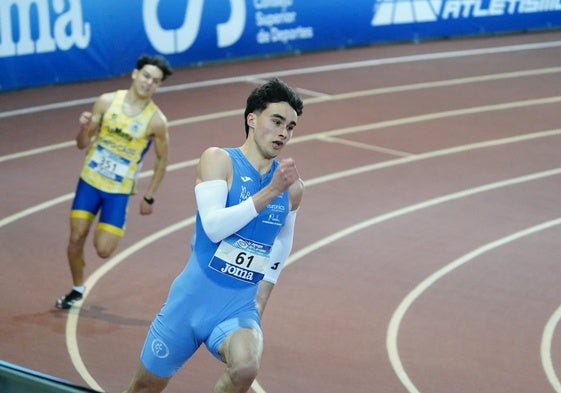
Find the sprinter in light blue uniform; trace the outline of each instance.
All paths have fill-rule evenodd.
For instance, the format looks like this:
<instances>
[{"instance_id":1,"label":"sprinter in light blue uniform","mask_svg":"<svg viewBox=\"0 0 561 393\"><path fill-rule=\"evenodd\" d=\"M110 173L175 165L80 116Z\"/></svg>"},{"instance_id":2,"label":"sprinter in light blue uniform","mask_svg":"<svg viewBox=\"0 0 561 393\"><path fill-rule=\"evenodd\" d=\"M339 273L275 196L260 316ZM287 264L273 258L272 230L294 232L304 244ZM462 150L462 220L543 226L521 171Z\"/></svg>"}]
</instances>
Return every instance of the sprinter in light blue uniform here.
<instances>
[{"instance_id":1,"label":"sprinter in light blue uniform","mask_svg":"<svg viewBox=\"0 0 561 393\"><path fill-rule=\"evenodd\" d=\"M191 242L192 253L185 268L172 284L166 301L151 325L141 355L141 362L127 392L161 392L175 373L195 352L203 342L216 358L226 363L226 369L215 384L213 392L247 392L258 372L263 348L261 318L268 299L292 247L295 221L304 188L293 159L276 160L277 156L291 138L298 118L302 113L302 101L292 89L279 79L273 79L253 91L248 98L244 116L246 140L240 148L209 148L203 152L198 164L195 191L198 209L195 229Z\"/></svg>"},{"instance_id":2,"label":"sprinter in light blue uniform","mask_svg":"<svg viewBox=\"0 0 561 393\"><path fill-rule=\"evenodd\" d=\"M204 341L212 354L221 360L217 346L224 339L224 335L239 327L250 327L260 332L260 322L255 301L259 282L263 279L265 270L268 266L271 247L280 229L284 225L289 209L288 191L285 191L260 212L258 216L243 228L218 243L209 239L204 231L199 214L191 245L193 251L185 269L175 280L171 287L167 301L153 323L150 334L150 341L158 340L168 348L169 355L162 359L153 353L151 348L144 347L142 358L158 376L168 376L179 368ZM227 207L236 205L257 192L271 181L274 169L278 166L278 162L274 161L270 172L261 179L259 174L245 158L239 149L226 149L232 158L233 170L232 185L228 193ZM178 337L173 333L190 328L190 336ZM185 311L183 304L189 304L189 308ZM210 308L215 310L209 313Z\"/></svg>"}]
</instances>

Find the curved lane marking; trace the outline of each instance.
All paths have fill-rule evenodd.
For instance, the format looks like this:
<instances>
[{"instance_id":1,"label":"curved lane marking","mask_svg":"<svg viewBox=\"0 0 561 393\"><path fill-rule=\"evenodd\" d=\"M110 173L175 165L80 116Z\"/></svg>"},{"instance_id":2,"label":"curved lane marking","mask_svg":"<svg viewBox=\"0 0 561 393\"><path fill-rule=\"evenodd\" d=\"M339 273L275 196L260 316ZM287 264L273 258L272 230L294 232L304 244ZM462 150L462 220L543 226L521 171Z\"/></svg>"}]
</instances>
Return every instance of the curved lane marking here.
<instances>
[{"instance_id":1,"label":"curved lane marking","mask_svg":"<svg viewBox=\"0 0 561 393\"><path fill-rule=\"evenodd\" d=\"M90 289L84 295L81 301L76 303L78 307L72 307L69 311L66 326L66 343L73 365L84 380L90 387L96 390L103 391L103 390L91 375L85 365L79 352L79 348L77 338L77 326L82 303L98 281L106 274L124 260L143 248L156 241L170 234L189 226L195 222L195 216L191 217L169 226L157 232L156 232L127 248L96 269L92 274L84 283Z\"/></svg>"},{"instance_id":2,"label":"curved lane marking","mask_svg":"<svg viewBox=\"0 0 561 393\"><path fill-rule=\"evenodd\" d=\"M339 172L339 177L349 176L377 169L385 168L406 163L472 150L506 144L526 141L541 138L560 135L561 129L554 129L522 135L469 144L463 145L412 155L355 168L348 170ZM0 228L20 219L51 207L57 204L73 199L74 193L69 193L23 210L0 220ZM363 127L359 129L354 127L350 128L321 132L314 134L314 138L302 137L297 137L292 139L290 144L300 143L312 139L321 139L326 137L364 131L369 130ZM168 165L168 172L196 165L199 159L195 159L174 164ZM140 173L139 178L144 178L152 175L153 171L151 170ZM305 184L314 184L314 180L309 180ZM332 178L333 174L323 176L327 178ZM320 177L315 181L320 181L324 177ZM372 123L375 125L379 123Z\"/></svg>"},{"instance_id":3,"label":"curved lane marking","mask_svg":"<svg viewBox=\"0 0 561 393\"><path fill-rule=\"evenodd\" d=\"M16 213L2 219L0 219L0 228L1 228L18 220L56 205L70 200L74 197L75 193L68 193L56 198L49 200ZM172 171L195 165L198 161L198 159L181 162L181 163L168 165L168 171ZM139 174L139 178L145 178L152 175L153 171L149 170L150 171L145 171Z\"/></svg>"},{"instance_id":4,"label":"curved lane marking","mask_svg":"<svg viewBox=\"0 0 561 393\"><path fill-rule=\"evenodd\" d=\"M485 48L430 53L360 61L332 64L321 66L309 67L234 77L230 77L211 80L160 87L157 92L161 93L177 91L235 83L252 82L256 80L295 75L314 74L320 72L328 72L384 65L453 58L469 56L474 56L552 48L561 47L561 41L542 42ZM0 119L14 116L23 115L44 111L93 103L97 97L90 97L81 99L26 108L0 112Z\"/></svg>"},{"instance_id":5,"label":"curved lane marking","mask_svg":"<svg viewBox=\"0 0 561 393\"><path fill-rule=\"evenodd\" d=\"M279 73L271 73L255 75L251 78L259 77L280 76L316 72L334 71L340 69L346 69L404 62L463 56L479 55L484 54L526 50L561 46L561 41L557 42L515 45L504 47L458 51L421 55L407 56L389 59L384 59L361 62L348 63L340 65L333 65L294 70L289 70ZM72 198L74 194L68 194L25 210L0 221L0 227L5 225L25 216L47 208ZM0 112L0 118L34 112L34 111L47 110L93 102L94 98L89 98L66 103L49 105L23 110ZM117 256L98 269L99 278L105 274L103 266L107 266L107 272L126 257L144 247L144 245L137 245L129 248ZM193 217L171 226L146 239L147 243L151 243L161 236L166 236L162 233L170 233L190 224ZM161 91L172 91L201 86L210 86L207 81L161 88ZM454 84L469 83L476 81L475 79L480 77L462 78L454 80L438 82L434 85L447 86ZM336 96L321 96L317 98L307 100L307 103L320 102L327 100L342 99L349 98L352 93ZM249 81L248 77L241 78L226 78L210 82L215 84L234 83L242 81ZM425 88L422 83L395 87L396 91L402 91ZM19 157L27 156L48 151L49 146L20 153ZM373 170L372 166L361 167L347 172L344 176L347 176L368 170ZM391 88L376 89L361 93L362 95L371 94L380 94L389 92ZM215 117L201 116L187 121L183 120L174 124L182 124L210 119ZM64 142L50 147L61 148L73 145L73 142ZM76 316L76 324L80 309L69 312L69 320ZM299 257L294 255L287 261L287 265L306 254L301 252ZM307 182L307 184L320 184L331 176L326 176L322 179L318 179L314 182ZM71 326L67 322L67 333L76 332L76 325ZM13 155L0 157L0 162L9 159L14 159ZM229 116L238 114L239 110L224 112ZM254 388L258 392L265 392L256 382ZM540 73L559 72L554 67ZM501 77L514 77L513 73L503 73ZM405 162L394 162L400 160L393 160L393 164L381 166L385 167ZM99 386L90 376L92 387ZM334 134L320 133L322 135L341 135L338 133ZM184 163L178 164L184 167L192 164ZM507 108L496 106L494 110ZM386 127L393 125L386 121ZM349 231L345 236L355 231ZM492 78L492 74L486 78ZM469 112L455 114L465 114ZM77 342L75 341L77 351Z\"/></svg>"},{"instance_id":6,"label":"curved lane marking","mask_svg":"<svg viewBox=\"0 0 561 393\"><path fill-rule=\"evenodd\" d=\"M304 105L345 100L361 97L433 88L455 86L463 84L494 81L502 79L541 75L561 72L561 67L551 67L534 70L509 72L464 78L450 79L441 81L417 83L406 85L385 87L381 88L329 95L323 95L320 97L304 99ZM183 125L215 120L233 116L238 116L243 113L243 109L235 109L226 111L174 120L168 122L169 128ZM0 157L0 162L8 161L43 153L75 146L76 142L73 140L5 155ZM421 116L436 116L433 118L439 118L471 113L481 107L467 108L468 112L462 113L454 113L453 111L441 112L434 114L426 114ZM518 101L518 105L522 104L527 105L538 105L552 103L555 97L532 100ZM381 122L381 127L386 127L385 122ZM417 121L415 116L409 121ZM491 104L489 110L495 110ZM497 109L511 109L501 107ZM509 105L510 103L497 105Z\"/></svg>"},{"instance_id":7,"label":"curved lane marking","mask_svg":"<svg viewBox=\"0 0 561 393\"><path fill-rule=\"evenodd\" d=\"M293 253L286 262L287 266L318 249L370 226L423 209L476 194L543 178L561 174L561 167L550 170L488 184L435 198L381 215L351 226L322 239ZM68 316L66 328L66 342L70 357L75 368L85 381L94 389L101 389L99 385L91 375L85 366L80 355L77 339L77 325L82 302L86 299L87 293L91 292L96 283L107 273L127 257L162 237L194 223L194 215L151 235L136 243L131 247L123 251L103 265L87 279L85 284L89 290L81 301ZM400 365L397 353L389 355L393 365L397 361L396 365ZM405 373L394 366L397 374L401 381ZM320 184L319 181L313 184Z\"/></svg>"},{"instance_id":8,"label":"curved lane marking","mask_svg":"<svg viewBox=\"0 0 561 393\"><path fill-rule=\"evenodd\" d=\"M561 383L556 375L551 356L551 346L555 330L561 318L561 305L552 315L546 324L542 337L540 352L542 364L545 373L551 385L556 393L561 393Z\"/></svg>"},{"instance_id":9,"label":"curved lane marking","mask_svg":"<svg viewBox=\"0 0 561 393\"><path fill-rule=\"evenodd\" d=\"M516 142L538 138L558 135L561 130L551 130L526 135L465 145L417 155L404 157L398 159L356 168L338 173L328 175L307 181L306 184L311 185L318 184L338 178L354 175L368 171L403 164L409 162L475 149ZM74 194L67 194L62 196L38 205L8 217L0 220L0 227L4 226L16 220L45 209L68 200L72 198ZM355 127L339 130L335 130L319 133L313 136L315 138L322 138L326 136L340 135L372 129L372 124L365 127ZM77 368L84 370L84 379L95 388L97 384L85 368L78 353L76 363L78 364ZM170 170L179 169L196 164L197 160L191 160L170 166ZM397 123L393 121L389 125L387 121L382 125L375 126L380 123L374 123L375 129L376 128L386 127L412 121L409 119L400 119ZM293 139L292 143L296 143L311 139L308 135L307 136ZM151 175L151 171L141 173L141 177L145 177ZM492 106L496 109L505 109L503 104L499 106ZM77 328L67 325L67 332L72 330ZM305 248L299 252L305 252ZM72 345L77 347L77 343ZM426 120L427 116L423 116ZM422 120L417 118L417 121Z\"/></svg>"},{"instance_id":10,"label":"curved lane marking","mask_svg":"<svg viewBox=\"0 0 561 393\"><path fill-rule=\"evenodd\" d=\"M550 228L557 225L561 225L561 217L523 230L484 245L468 253L438 270L424 280L412 291L406 296L397 308L390 321L387 332L386 343L387 351L393 368L400 381L409 393L420 393L407 374L401 362L397 345L397 338L401 321L412 304L416 300L431 286L438 280L459 267L469 262L475 258L489 251L502 246L519 239Z\"/></svg>"}]
</instances>

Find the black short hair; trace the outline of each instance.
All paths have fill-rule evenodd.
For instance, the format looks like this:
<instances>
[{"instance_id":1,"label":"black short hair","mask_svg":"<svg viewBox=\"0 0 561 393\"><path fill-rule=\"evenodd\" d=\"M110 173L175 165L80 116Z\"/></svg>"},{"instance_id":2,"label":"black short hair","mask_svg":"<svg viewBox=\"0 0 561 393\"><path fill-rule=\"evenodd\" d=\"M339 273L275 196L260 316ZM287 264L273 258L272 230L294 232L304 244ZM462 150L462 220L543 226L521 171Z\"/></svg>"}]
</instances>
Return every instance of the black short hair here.
<instances>
[{"instance_id":1,"label":"black short hair","mask_svg":"<svg viewBox=\"0 0 561 393\"><path fill-rule=\"evenodd\" d=\"M163 81L169 76L173 74L173 71L168 61L163 57L159 55L143 55L138 58L136 65L136 70L140 70L147 64L156 66L161 70L163 74L162 81Z\"/></svg>"},{"instance_id":2,"label":"black short hair","mask_svg":"<svg viewBox=\"0 0 561 393\"><path fill-rule=\"evenodd\" d=\"M259 113L265 110L270 103L287 102L296 112L299 117L303 112L303 103L301 99L295 91L283 81L277 78L274 78L266 83L254 89L248 97L244 114L244 120L246 135L247 136L249 132L249 126L247 123L247 118L248 114L254 112Z\"/></svg>"}]
</instances>

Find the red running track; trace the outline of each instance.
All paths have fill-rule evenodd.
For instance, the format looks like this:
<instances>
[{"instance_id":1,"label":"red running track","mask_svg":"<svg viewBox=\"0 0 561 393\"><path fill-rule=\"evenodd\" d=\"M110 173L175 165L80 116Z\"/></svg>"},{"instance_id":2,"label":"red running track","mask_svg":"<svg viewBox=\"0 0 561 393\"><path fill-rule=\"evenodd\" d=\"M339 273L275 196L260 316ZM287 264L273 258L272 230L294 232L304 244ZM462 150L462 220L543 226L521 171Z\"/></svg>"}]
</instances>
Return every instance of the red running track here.
<instances>
[{"instance_id":1,"label":"red running track","mask_svg":"<svg viewBox=\"0 0 561 393\"><path fill-rule=\"evenodd\" d=\"M532 393L560 393L561 357L561 201L561 31L542 33L370 47L178 70L156 95L156 100L169 119L171 137L170 168L158 195L155 214L145 218L137 214L138 196L132 200L126 234L116 254L106 262L95 257L90 238L86 255L89 291L80 308L67 313L53 309L54 300L69 289L70 277L65 257L68 211L84 153L73 147L78 115L102 92L129 87L128 76L117 79L3 93L0 102L0 179L3 191L0 212L1 284L0 359L108 392L121 392L133 374L147 328L168 292L168 286L187 260L194 210L194 165L201 151L209 145L236 146L243 142L243 108L248 92L268 77L279 76L300 91L306 106L292 141L282 155L294 157L307 187L297 226L293 255L273 294L264 317L265 353L255 392ZM203 349L174 378L166 392L208 392L223 368ZM151 154L143 168L151 169ZM139 190L148 185L144 176Z\"/></svg>"}]
</instances>

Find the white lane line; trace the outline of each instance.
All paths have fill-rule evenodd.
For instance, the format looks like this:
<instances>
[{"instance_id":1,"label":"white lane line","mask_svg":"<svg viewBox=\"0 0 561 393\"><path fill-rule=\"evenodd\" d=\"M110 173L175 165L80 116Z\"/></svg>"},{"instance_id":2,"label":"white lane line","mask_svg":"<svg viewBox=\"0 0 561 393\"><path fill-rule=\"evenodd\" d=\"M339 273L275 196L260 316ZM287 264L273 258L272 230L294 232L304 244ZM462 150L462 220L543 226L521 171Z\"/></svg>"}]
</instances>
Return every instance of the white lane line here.
<instances>
[{"instance_id":1,"label":"white lane line","mask_svg":"<svg viewBox=\"0 0 561 393\"><path fill-rule=\"evenodd\" d=\"M74 193L69 193L53 199L44 202L23 210L11 215L4 218L0 220L0 228L38 212L45 210L60 203L66 202L74 197Z\"/></svg>"},{"instance_id":2,"label":"white lane line","mask_svg":"<svg viewBox=\"0 0 561 393\"><path fill-rule=\"evenodd\" d=\"M87 104L91 104L95 101L96 97L89 97L91 98L86 98L67 101L56 103L48 104L37 106L18 109L0 112L0 119L10 117L22 115L26 115L39 112L64 108Z\"/></svg>"},{"instance_id":3,"label":"white lane line","mask_svg":"<svg viewBox=\"0 0 561 393\"><path fill-rule=\"evenodd\" d=\"M70 200L74 197L75 193L69 193L53 199L52 199L26 209L2 219L0 219L0 228L1 228L18 220L56 205ZM197 165L198 159L196 159L174 164L168 165L167 171L172 171L182 169L186 167ZM143 178L151 176L154 170L149 170L140 173L138 178Z\"/></svg>"},{"instance_id":4,"label":"white lane line","mask_svg":"<svg viewBox=\"0 0 561 393\"><path fill-rule=\"evenodd\" d=\"M489 251L530 235L550 228L557 225L561 225L561 218L557 218L512 234L482 246L472 251L438 270L424 280L412 291L404 298L393 314L388 327L386 341L386 345L391 364L396 374L400 381L409 393L420 393L407 374L401 362L398 349L398 335L400 324L404 316L412 304L429 288L438 280L459 267L469 262L475 258Z\"/></svg>"},{"instance_id":5,"label":"white lane line","mask_svg":"<svg viewBox=\"0 0 561 393\"><path fill-rule=\"evenodd\" d=\"M457 116L462 116L492 111L507 110L530 106L543 105L551 104L561 102L561 96L553 96L544 98L518 101L452 110L432 113L365 124L362 125L294 137L290 143L292 144L316 139L320 137L331 137L373 130L390 127ZM61 143L11 154L10 155L0 156L0 162L16 159L33 155L52 151L63 148L74 146L74 140ZM169 127L173 126L210 120L242 114L241 110L235 110L187 118L180 120L170 122Z\"/></svg>"},{"instance_id":6,"label":"white lane line","mask_svg":"<svg viewBox=\"0 0 561 393\"><path fill-rule=\"evenodd\" d=\"M191 124L206 121L216 120L233 116L243 116L244 109L239 109L231 110L202 115L190 117L174 120L168 122L169 127L173 127L187 124Z\"/></svg>"},{"instance_id":7,"label":"white lane line","mask_svg":"<svg viewBox=\"0 0 561 393\"><path fill-rule=\"evenodd\" d=\"M561 72L561 67L550 67L544 68L518 71L459 78L402 85L385 87L330 95L319 98L310 98L305 101L306 104L329 101L344 100L351 98L355 98L378 95L404 92L417 90L438 88L485 82L489 82L506 79L528 77L533 76L537 76Z\"/></svg>"},{"instance_id":8,"label":"white lane line","mask_svg":"<svg viewBox=\"0 0 561 393\"><path fill-rule=\"evenodd\" d=\"M552 315L545 326L541 342L540 354L543 368L549 382L556 393L561 393L561 383L556 374L551 356L552 343L555 330L561 319L561 305Z\"/></svg>"},{"instance_id":9,"label":"white lane line","mask_svg":"<svg viewBox=\"0 0 561 393\"><path fill-rule=\"evenodd\" d=\"M90 374L85 365L80 354L77 339L77 326L82 303L92 291L98 281L120 263L127 258L148 245L166 236L193 224L195 220L195 215L187 219L166 227L160 231L156 232L127 248L96 269L90 277L85 282L85 286L89 288L85 293L81 301L76 303L77 307L74 307L69 310L66 326L66 342L70 357L74 366L86 383L93 389L103 391L101 387Z\"/></svg>"},{"instance_id":10,"label":"white lane line","mask_svg":"<svg viewBox=\"0 0 561 393\"><path fill-rule=\"evenodd\" d=\"M441 196L386 213L358 223L324 238L311 245L294 252L287 261L287 265L321 248L352 234L374 225L414 212L444 203L477 194L505 187L552 176L561 175L561 167L541 172L492 183ZM306 187L315 184L319 182L313 182L309 185L306 181Z\"/></svg>"},{"instance_id":11,"label":"white lane line","mask_svg":"<svg viewBox=\"0 0 561 393\"><path fill-rule=\"evenodd\" d=\"M371 123L323 132L295 137L291 141L291 143L317 139L318 135L333 136L338 136L353 133L368 131L414 123L452 117L469 115L495 111L508 110L531 106L552 104L561 102L561 96L553 96L544 98L516 101L505 103L465 108L432 113Z\"/></svg>"},{"instance_id":12,"label":"white lane line","mask_svg":"<svg viewBox=\"0 0 561 393\"><path fill-rule=\"evenodd\" d=\"M327 135L317 137L318 139L324 142L340 144L367 150L379 152L383 153L402 157L407 156L411 156L414 154L400 151L360 142L334 137Z\"/></svg>"},{"instance_id":13,"label":"white lane line","mask_svg":"<svg viewBox=\"0 0 561 393\"><path fill-rule=\"evenodd\" d=\"M303 104L308 105L326 102L331 102L375 95L407 91L430 88L443 87L463 84L497 80L501 79L540 75L561 72L561 67L555 67L541 69L495 74L480 76L414 84L373 89L348 93L344 93L305 99ZM226 111L174 120L167 123L170 128L182 125L214 120L243 114L243 109L235 109ZM74 146L74 140L2 156L0 156L0 162L16 159L68 147ZM513 104L515 108L525 102L529 105L535 105L551 103L547 98L546 101L539 101L531 100L516 102ZM507 109L502 107L485 106L487 107L480 107L468 108L471 110L490 107L488 110ZM448 112L441 112L434 115L438 118ZM416 117L409 117L410 121L415 121ZM376 123L383 126L384 122ZM427 114L423 116L430 116L433 114ZM508 103L499 105L510 105ZM450 115L460 115L452 113ZM468 111L466 114L473 113ZM395 121L394 119L387 122Z\"/></svg>"},{"instance_id":14,"label":"white lane line","mask_svg":"<svg viewBox=\"0 0 561 393\"><path fill-rule=\"evenodd\" d=\"M23 151L16 153L0 156L0 162L2 162L25 157L38 154L49 152L60 149L65 148L72 147L76 145L76 141L66 141L68 142L57 143L59 144L48 145L43 147L31 149Z\"/></svg>"},{"instance_id":15,"label":"white lane line","mask_svg":"<svg viewBox=\"0 0 561 393\"><path fill-rule=\"evenodd\" d=\"M345 177L380 169L405 164L411 162L417 161L484 148L507 144L560 135L561 129L555 129L528 134L476 143L458 146L400 158L367 165L333 173L312 179L305 180L306 185L313 185L339 178ZM69 200L73 198L74 193L70 193L31 207L4 218L0 220L0 228L30 215L46 209ZM195 159L167 166L169 172L187 167L196 165L199 159ZM152 175L152 170L140 173L139 178L144 178ZM327 134L339 132L338 130L315 134L317 139L322 134ZM308 139L301 139L295 138L289 143L294 144ZM348 129L344 132L348 134Z\"/></svg>"},{"instance_id":16,"label":"white lane line","mask_svg":"<svg viewBox=\"0 0 561 393\"><path fill-rule=\"evenodd\" d=\"M428 152L367 165L324 175L305 181L306 186L331 181L334 179L361 174L367 172L418 161L428 159L459 153L463 153L468 151L498 146L513 143L522 142L545 137L549 137L561 135L561 129L557 129L522 135L463 145Z\"/></svg>"},{"instance_id":17,"label":"white lane line","mask_svg":"<svg viewBox=\"0 0 561 393\"><path fill-rule=\"evenodd\" d=\"M281 77L314 73L335 71L359 68L370 67L387 64L393 64L422 61L472 56L541 49L553 48L561 46L561 41L546 42L525 44L456 51L441 52L362 61L334 64L321 66L291 69L282 71L253 74L243 76L223 78L212 80L159 87L158 92L161 93L235 83L251 82L256 79L266 79L277 76ZM13 116L29 114L48 110L64 108L95 102L96 97L81 99L45 105L0 112L0 119Z\"/></svg>"},{"instance_id":18,"label":"white lane line","mask_svg":"<svg viewBox=\"0 0 561 393\"><path fill-rule=\"evenodd\" d=\"M255 393L266 393L266 392L260 384L257 379L255 379L251 386L251 387Z\"/></svg>"},{"instance_id":19,"label":"white lane line","mask_svg":"<svg viewBox=\"0 0 561 393\"><path fill-rule=\"evenodd\" d=\"M488 184L435 198L399 209L370 219L354 225L335 233L293 253L286 262L287 266L316 250L370 226L423 209L484 192L521 183L561 174L561 167L550 170ZM90 293L97 282L106 274L127 257L157 240L193 223L196 217L192 216L155 233L141 240L111 259L100 267L87 279L85 284L89 289ZM76 312L69 314L66 327L66 342L69 355L76 370L92 388L100 389L99 385L91 375L85 366L80 355L77 337L77 326L80 312L81 302L76 305ZM392 354L390 358L394 359L396 355ZM398 374L401 380L402 374Z\"/></svg>"},{"instance_id":20,"label":"white lane line","mask_svg":"<svg viewBox=\"0 0 561 393\"><path fill-rule=\"evenodd\" d=\"M308 89L300 88L296 88L297 93L299 93L299 95L308 95L308 96L320 98L320 101L325 101L325 99L330 99L328 98L332 96L331 95L323 92L313 91ZM308 104L308 102L304 101L305 104Z\"/></svg>"}]
</instances>

